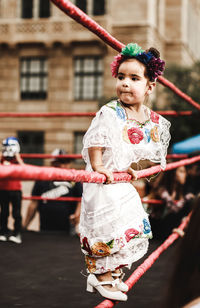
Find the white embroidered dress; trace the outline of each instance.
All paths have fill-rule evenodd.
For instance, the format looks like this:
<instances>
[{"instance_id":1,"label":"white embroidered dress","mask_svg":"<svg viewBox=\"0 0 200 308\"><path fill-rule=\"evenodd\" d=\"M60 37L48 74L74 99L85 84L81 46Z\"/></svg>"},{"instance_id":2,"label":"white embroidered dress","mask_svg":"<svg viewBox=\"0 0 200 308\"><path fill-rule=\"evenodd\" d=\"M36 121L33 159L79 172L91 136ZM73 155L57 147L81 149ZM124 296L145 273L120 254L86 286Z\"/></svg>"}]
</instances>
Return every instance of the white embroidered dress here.
<instances>
[{"instance_id":1,"label":"white embroidered dress","mask_svg":"<svg viewBox=\"0 0 200 308\"><path fill-rule=\"evenodd\" d=\"M124 266L129 266L134 262L141 258L147 251L148 247L148 240L152 235L147 213L143 209L139 195L133 185L129 183L118 183L106 185L104 184L84 183L82 200L80 224L80 232L81 248L86 257L86 265L89 272L100 274ZM97 113L84 137L83 142L84 145L82 153L84 159L86 163L86 170L92 171L88 152L88 148L93 147L101 147L104 149L103 154L103 162L104 166L113 172L119 172L127 170L133 162L137 162L147 159L156 163L160 163L162 168L165 169L166 159L165 159L170 138L169 130L170 124L166 119L144 106L149 120L142 124L135 120L127 119L125 111L119 101L114 100L102 107Z\"/></svg>"}]
</instances>

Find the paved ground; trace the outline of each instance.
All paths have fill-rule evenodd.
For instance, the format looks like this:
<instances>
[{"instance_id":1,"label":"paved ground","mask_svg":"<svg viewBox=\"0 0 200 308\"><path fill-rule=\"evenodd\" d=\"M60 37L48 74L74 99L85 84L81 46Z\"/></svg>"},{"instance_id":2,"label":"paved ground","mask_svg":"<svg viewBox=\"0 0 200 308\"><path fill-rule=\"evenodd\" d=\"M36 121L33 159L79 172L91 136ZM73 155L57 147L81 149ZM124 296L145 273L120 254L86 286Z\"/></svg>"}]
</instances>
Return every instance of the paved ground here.
<instances>
[{"instance_id":1,"label":"paved ground","mask_svg":"<svg viewBox=\"0 0 200 308\"><path fill-rule=\"evenodd\" d=\"M98 294L90 294L85 291L86 283L86 278L79 273L84 269L84 262L80 251L78 238L68 236L64 233L41 233L28 231L23 234L23 243L19 245L12 243L0 243L0 262L1 266L0 291L0 308L13 308L17 307L32 308L91 308L96 306L103 300ZM164 252L153 266L128 293L129 298L126 303L117 304L116 307L133 308L162 308L163 293L165 289L173 261L174 245ZM160 243L151 239L149 253L153 251ZM141 263L142 259L137 263ZM131 274L134 268L129 273Z\"/></svg>"}]
</instances>

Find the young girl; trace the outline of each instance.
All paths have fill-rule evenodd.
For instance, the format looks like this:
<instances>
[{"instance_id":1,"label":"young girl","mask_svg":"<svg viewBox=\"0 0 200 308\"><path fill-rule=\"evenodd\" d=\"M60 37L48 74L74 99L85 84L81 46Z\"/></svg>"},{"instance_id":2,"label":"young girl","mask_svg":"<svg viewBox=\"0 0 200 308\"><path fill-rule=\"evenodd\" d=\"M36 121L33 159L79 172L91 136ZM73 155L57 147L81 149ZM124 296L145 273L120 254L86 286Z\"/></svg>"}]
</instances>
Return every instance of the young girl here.
<instances>
[{"instance_id":1,"label":"young girl","mask_svg":"<svg viewBox=\"0 0 200 308\"><path fill-rule=\"evenodd\" d=\"M93 292L95 288L104 297L115 300L127 301L127 295L121 291L128 292L128 286L122 282L123 274L121 268L125 266L129 267L146 253L148 248L148 239L152 237L148 216L144 211L138 194L132 183L113 183L113 172L127 172L132 175L132 179L136 180L136 172L131 168L131 164L146 159L155 162L160 162L163 169L165 168L165 158L170 137L169 132L170 123L162 117L144 106L144 102L154 89L156 79L164 69L164 62L159 57L159 52L153 48L145 51L135 43L127 45L111 64L113 77L117 77L116 88L118 99L110 102L101 108L92 122L83 140L84 145L82 153L87 164L86 170L98 172L105 175L107 179L106 184L98 184L84 183L82 201L80 225L81 247L84 254L88 272L90 273L87 280L87 290Z\"/></svg>"}]
</instances>

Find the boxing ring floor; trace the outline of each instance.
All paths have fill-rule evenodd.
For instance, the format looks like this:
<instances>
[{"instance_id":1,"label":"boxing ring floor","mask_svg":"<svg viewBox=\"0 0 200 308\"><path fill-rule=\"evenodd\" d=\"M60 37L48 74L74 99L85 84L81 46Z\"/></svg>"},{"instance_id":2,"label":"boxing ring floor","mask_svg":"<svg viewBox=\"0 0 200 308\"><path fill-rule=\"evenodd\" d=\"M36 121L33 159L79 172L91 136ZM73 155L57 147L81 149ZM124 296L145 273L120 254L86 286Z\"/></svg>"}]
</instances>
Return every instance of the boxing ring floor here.
<instances>
[{"instance_id":1,"label":"boxing ring floor","mask_svg":"<svg viewBox=\"0 0 200 308\"><path fill-rule=\"evenodd\" d=\"M86 278L79 273L85 267L79 246L79 239L76 237L71 237L62 232L38 232L28 231L23 234L23 243L20 245L8 242L0 242L0 260L1 268L0 291L0 307L5 308L21 307L28 308L87 308L94 307L100 303L103 299L99 294L90 294L85 291L86 283ZM146 308L161 307L163 293L167 284L170 271L172 267L174 250L176 244L172 244L160 257L128 293L129 298L126 303L119 303L115 306L126 307ZM148 255L158 247L162 243L151 239ZM137 262L138 266L147 256ZM134 269L132 266L132 271L128 272L131 274Z\"/></svg>"}]
</instances>

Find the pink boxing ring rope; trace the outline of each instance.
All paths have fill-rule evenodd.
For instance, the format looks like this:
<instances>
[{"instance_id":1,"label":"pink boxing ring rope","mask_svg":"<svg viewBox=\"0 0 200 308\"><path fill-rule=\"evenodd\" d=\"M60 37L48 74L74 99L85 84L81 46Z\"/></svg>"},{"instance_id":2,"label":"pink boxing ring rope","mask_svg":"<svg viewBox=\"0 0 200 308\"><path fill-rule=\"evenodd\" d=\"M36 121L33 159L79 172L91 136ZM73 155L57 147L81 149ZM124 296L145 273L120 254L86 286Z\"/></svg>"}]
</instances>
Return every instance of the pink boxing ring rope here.
<instances>
[{"instance_id":1,"label":"pink boxing ring rope","mask_svg":"<svg viewBox=\"0 0 200 308\"><path fill-rule=\"evenodd\" d=\"M82 198L80 197L64 197L52 198L37 196L22 196L23 200L40 200L55 201L53 200L60 201L69 201L80 202ZM163 204L163 202L164 201L155 199L145 200L141 199L141 200L143 203L152 204ZM177 202L177 200L174 201Z\"/></svg>"},{"instance_id":2,"label":"pink boxing ring rope","mask_svg":"<svg viewBox=\"0 0 200 308\"><path fill-rule=\"evenodd\" d=\"M61 158L78 159L82 159L82 155L80 154L74 154L56 155L49 154L37 153L23 153L19 155L23 158L33 159L32 158L40 159L44 159ZM186 158L189 156L186 154L168 154L167 157L167 159L177 159Z\"/></svg>"},{"instance_id":3,"label":"pink boxing ring rope","mask_svg":"<svg viewBox=\"0 0 200 308\"><path fill-rule=\"evenodd\" d=\"M64 169L51 167L40 167L26 164L28 165L16 165L0 166L0 180L6 179L19 180L65 180L78 182L101 183L105 183L106 179L105 175L95 172L91 172L83 170L68 169ZM200 155L194 157L181 160L177 162L168 163L164 171L174 169L180 166L187 165L200 161ZM162 171L160 164L143 170L137 171L138 179L150 176L154 174ZM125 172L118 173L114 173L114 182L126 182L131 180L131 175Z\"/></svg>"},{"instance_id":4,"label":"pink boxing ring rope","mask_svg":"<svg viewBox=\"0 0 200 308\"><path fill-rule=\"evenodd\" d=\"M77 22L79 23L95 34L100 38L107 44L119 52L121 51L122 47L126 46L112 36L102 27L76 6L69 1L67 0L50 0L66 14ZM200 110L200 105L196 102L190 97L184 93L179 89L172 83L163 77L159 75L158 80L159 82L166 87L167 87L177 95L185 100L195 107L196 109Z\"/></svg>"},{"instance_id":5,"label":"pink boxing ring rope","mask_svg":"<svg viewBox=\"0 0 200 308\"><path fill-rule=\"evenodd\" d=\"M39 113L41 112L35 113L25 113L7 112L0 112L0 118L6 118L4 117L13 118L18 118L27 117L29 118L34 117L38 118L43 117L87 117L93 117L97 114L94 112L51 112ZM168 110L166 111L156 111L158 114L166 116L175 116L173 117L182 116L190 116L194 113L191 111L178 111Z\"/></svg>"}]
</instances>

